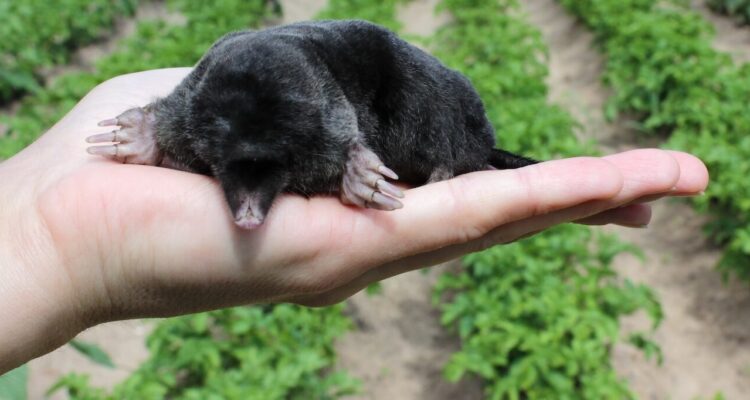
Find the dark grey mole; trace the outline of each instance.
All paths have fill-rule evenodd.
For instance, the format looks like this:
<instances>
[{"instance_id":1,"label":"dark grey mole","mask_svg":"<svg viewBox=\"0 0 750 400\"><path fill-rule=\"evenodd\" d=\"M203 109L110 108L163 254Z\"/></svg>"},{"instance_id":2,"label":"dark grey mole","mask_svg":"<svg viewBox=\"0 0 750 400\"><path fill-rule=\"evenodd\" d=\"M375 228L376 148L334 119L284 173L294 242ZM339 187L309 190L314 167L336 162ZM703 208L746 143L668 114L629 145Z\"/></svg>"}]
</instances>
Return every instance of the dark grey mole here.
<instances>
[{"instance_id":1,"label":"dark grey mole","mask_svg":"<svg viewBox=\"0 0 750 400\"><path fill-rule=\"evenodd\" d=\"M127 163L167 166L213 176L220 181L237 225L249 229L261 225L276 196L283 191L305 195L338 193L343 203L383 210L400 209L403 193L386 178L419 185L478 170L518 168L536 161L494 148L495 137L479 96L465 77L441 64L437 59L404 41L385 28L363 21L325 21L300 23L257 31L233 32L219 39L171 94L141 108L132 109L99 125L119 125L121 129L87 138L90 143L115 142L109 145L89 147L89 152Z\"/></svg>"}]
</instances>

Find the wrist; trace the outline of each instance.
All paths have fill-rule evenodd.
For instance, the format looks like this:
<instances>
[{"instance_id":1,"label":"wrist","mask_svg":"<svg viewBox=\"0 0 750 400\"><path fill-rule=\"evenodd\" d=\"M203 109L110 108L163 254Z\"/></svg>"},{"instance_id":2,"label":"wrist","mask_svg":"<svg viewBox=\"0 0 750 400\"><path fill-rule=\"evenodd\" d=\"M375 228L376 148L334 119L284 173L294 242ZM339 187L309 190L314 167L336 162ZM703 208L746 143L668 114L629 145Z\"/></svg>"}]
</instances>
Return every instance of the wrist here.
<instances>
[{"instance_id":1,"label":"wrist","mask_svg":"<svg viewBox=\"0 0 750 400\"><path fill-rule=\"evenodd\" d=\"M0 290L0 374L23 364L64 344L84 328L80 312L77 308L71 282L63 271L50 234L39 215L31 192L36 185L27 181L30 174L12 165L12 159L0 165L0 179L3 183L4 193L0 195Z\"/></svg>"}]
</instances>

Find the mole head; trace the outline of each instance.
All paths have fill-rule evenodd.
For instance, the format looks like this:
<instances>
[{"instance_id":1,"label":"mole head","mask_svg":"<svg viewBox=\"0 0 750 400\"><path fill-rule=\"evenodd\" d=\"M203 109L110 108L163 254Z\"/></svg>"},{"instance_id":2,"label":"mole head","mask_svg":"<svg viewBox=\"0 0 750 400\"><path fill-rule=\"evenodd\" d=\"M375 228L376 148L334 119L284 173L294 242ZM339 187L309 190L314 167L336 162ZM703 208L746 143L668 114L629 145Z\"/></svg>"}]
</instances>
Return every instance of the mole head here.
<instances>
[{"instance_id":1,"label":"mole head","mask_svg":"<svg viewBox=\"0 0 750 400\"><path fill-rule=\"evenodd\" d=\"M294 118L280 97L258 87L257 82L225 82L212 90L201 90L194 96L192 114L195 119L196 131L201 135L198 154L210 167L214 176L220 181L236 224L245 229L256 228L262 224L275 198L287 186L292 155L290 125Z\"/></svg>"}]
</instances>

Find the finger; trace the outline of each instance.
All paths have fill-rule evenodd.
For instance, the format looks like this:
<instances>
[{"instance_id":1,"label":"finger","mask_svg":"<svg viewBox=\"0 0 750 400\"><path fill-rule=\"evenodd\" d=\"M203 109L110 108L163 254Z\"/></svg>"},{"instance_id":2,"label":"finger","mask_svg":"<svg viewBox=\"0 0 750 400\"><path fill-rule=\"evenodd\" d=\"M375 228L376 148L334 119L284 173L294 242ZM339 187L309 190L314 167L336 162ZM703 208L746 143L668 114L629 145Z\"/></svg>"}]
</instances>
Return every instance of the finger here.
<instances>
[{"instance_id":1,"label":"finger","mask_svg":"<svg viewBox=\"0 0 750 400\"><path fill-rule=\"evenodd\" d=\"M632 204L625 206L608 210L598 214L575 221L576 223L590 225L599 225L614 224L629 227L642 228L647 226L651 220L652 212L651 207L646 204Z\"/></svg>"},{"instance_id":2,"label":"finger","mask_svg":"<svg viewBox=\"0 0 750 400\"><path fill-rule=\"evenodd\" d=\"M709 181L709 173L704 163L696 157L690 154L678 151L667 150L667 151L680 165L681 177L670 194L673 196L691 196L703 193L707 188Z\"/></svg>"},{"instance_id":3,"label":"finger","mask_svg":"<svg viewBox=\"0 0 750 400\"><path fill-rule=\"evenodd\" d=\"M530 236L559 223L575 220L581 216L594 214L600 207L593 203L589 203L541 216L508 224L489 233L484 237L470 242L450 245L434 251L405 258L394 262L390 262L376 268L369 270L354 278L351 282L326 292L298 295L283 300L289 302L316 307L335 304L355 294L374 282L378 282L413 270L442 263L459 257L465 254L482 250L497 244L508 243ZM611 210L595 215L602 215Z\"/></svg>"},{"instance_id":4,"label":"finger","mask_svg":"<svg viewBox=\"0 0 750 400\"><path fill-rule=\"evenodd\" d=\"M279 300L315 307L332 305L349 298L369 285L397 275L427 266L435 265L453 259L470 252L479 250L489 247L478 240L470 243L448 246L425 255L418 255L393 263L389 263L378 268L367 271L341 287L323 293L305 294ZM650 221L651 213L650 205L636 204L602 212L575 222L593 225L602 225L612 223L632 227L643 227ZM489 234L493 238L486 241L494 244L510 242L533 235L547 228L547 224L542 224L534 228L527 224L518 224L514 226L501 228L503 232L497 235ZM560 215L554 220L571 220L571 215L583 214L588 213L584 209L592 205L582 205L575 210L571 209L556 213Z\"/></svg>"},{"instance_id":5,"label":"finger","mask_svg":"<svg viewBox=\"0 0 750 400\"><path fill-rule=\"evenodd\" d=\"M486 171L469 174L410 190L405 199L404 209L390 213L356 214L352 216L354 222L345 237L334 241L347 241L345 251L321 252L316 263L325 266L317 271L340 282L337 287L345 286L332 293L349 293L381 276L394 274L402 268L411 269L441 262L450 257L477 250L476 242L498 226L535 215L542 215L596 199L608 199L618 194L622 187L622 176L610 162L597 158L574 158L543 163L518 170ZM405 260L384 268L380 267L395 260ZM365 276L361 276L375 267L379 267ZM359 260L353 266L350 260Z\"/></svg>"},{"instance_id":6,"label":"finger","mask_svg":"<svg viewBox=\"0 0 750 400\"><path fill-rule=\"evenodd\" d=\"M488 247L493 244L512 241L562 222L580 220L592 223L619 223L636 226L646 223L650 220L650 208L645 205L635 205L607 211L610 209L648 195L652 192L661 193L675 186L686 192L700 191L707 183L707 175L701 173L702 162L693 157L673 157L668 153L657 150L640 150L620 154L609 157L610 161L624 171L622 190L609 200L591 201L551 213L513 222L494 230L483 237L469 242L450 245L428 253L407 258L397 262L389 263L359 275L349 284L323 294L300 296L291 300L308 305L319 305L330 304L352 295L371 283L420 267L438 264L466 253ZM683 165L691 173L696 173L698 177L679 173ZM659 173L646 173L649 169ZM686 181L680 180L681 175Z\"/></svg>"},{"instance_id":7,"label":"finger","mask_svg":"<svg viewBox=\"0 0 750 400\"><path fill-rule=\"evenodd\" d=\"M671 192L678 183L681 175L681 167L677 160L668 152L656 149L639 149L602 157L617 166L625 177L624 184L622 190L618 195L617 202L634 201L645 196Z\"/></svg>"}]
</instances>

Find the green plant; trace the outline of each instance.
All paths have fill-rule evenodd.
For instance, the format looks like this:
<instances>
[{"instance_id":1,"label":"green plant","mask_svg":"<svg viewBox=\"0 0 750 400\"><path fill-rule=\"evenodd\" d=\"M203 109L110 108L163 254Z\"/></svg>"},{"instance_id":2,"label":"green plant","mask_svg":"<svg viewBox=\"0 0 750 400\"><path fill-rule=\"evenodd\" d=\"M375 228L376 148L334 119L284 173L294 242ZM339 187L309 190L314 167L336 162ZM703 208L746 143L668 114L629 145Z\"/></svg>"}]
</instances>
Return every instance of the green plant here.
<instances>
[{"instance_id":1,"label":"green plant","mask_svg":"<svg viewBox=\"0 0 750 400\"><path fill-rule=\"evenodd\" d=\"M0 400L27 400L27 394L28 366L24 365L0 376Z\"/></svg>"},{"instance_id":2,"label":"green plant","mask_svg":"<svg viewBox=\"0 0 750 400\"><path fill-rule=\"evenodd\" d=\"M409 0L384 0L380 1L366 0L329 0L326 8L315 18L320 19L361 19L371 21L387 27L392 30L397 31L401 29L401 24L396 20L395 15L396 6L400 3L404 3Z\"/></svg>"},{"instance_id":3,"label":"green plant","mask_svg":"<svg viewBox=\"0 0 750 400\"><path fill-rule=\"evenodd\" d=\"M711 9L719 13L725 14L736 18L743 23L746 24L750 23L750 1L746 0L710 0L706 3Z\"/></svg>"},{"instance_id":4,"label":"green plant","mask_svg":"<svg viewBox=\"0 0 750 400\"><path fill-rule=\"evenodd\" d=\"M693 200L699 210L710 213L714 219L706 228L716 243L726 246L719 266L724 273L733 273L745 279L750 279L750 187L747 179L750 169L750 114L746 111L750 100L750 66L733 64L729 56L714 50L711 45L714 29L697 14L690 10L686 1L618 0L561 0L562 4L579 17L594 31L607 57L604 81L615 90L607 109L609 116L625 113L633 115L640 121L642 133L669 135L668 146L685 150L699 156L709 167L712 182L706 195Z\"/></svg>"},{"instance_id":5,"label":"green plant","mask_svg":"<svg viewBox=\"0 0 750 400\"><path fill-rule=\"evenodd\" d=\"M334 399L357 390L357 382L343 373L328 371L334 360L333 340L350 327L350 321L342 316L340 306L321 309L313 309L290 305L272 305L268 306L241 307L164 320L158 324L148 340L150 358L110 393L102 389L91 387L86 376L75 374L65 376L50 389L50 393L65 388L73 399L97 400L102 399L254 399L263 400L286 399Z\"/></svg>"},{"instance_id":6,"label":"green plant","mask_svg":"<svg viewBox=\"0 0 750 400\"><path fill-rule=\"evenodd\" d=\"M133 14L138 4L138 0L70 0L51 2L40 0L14 1L4 0L0 2L0 35L3 39L0 44L0 102L7 100L17 93L27 91L35 92L41 89L38 74L40 68L69 62L72 51L77 47L91 42L100 37L110 29L118 16L127 16Z\"/></svg>"},{"instance_id":7,"label":"green plant","mask_svg":"<svg viewBox=\"0 0 750 400\"><path fill-rule=\"evenodd\" d=\"M445 370L447 379L456 380L469 373L483 378L487 399L591 399L632 397L625 382L616 376L610 361L611 346L619 339L619 317L641 310L647 311L656 326L661 318L661 307L650 289L618 279L611 267L613 257L623 252L635 252L634 248L580 226L563 226L511 245L499 246L464 258L465 270L459 274L442 276L435 290L435 301L442 310L442 322L455 328L461 337L462 347L451 359ZM490 118L497 130L500 146L543 159L561 155L576 155L592 152L592 145L579 143L573 134L576 124L568 114L558 107L547 104L545 46L538 31L520 18L517 0L445 0L441 5L453 14L454 22L441 30L432 41L440 58L469 77L481 95ZM650 354L659 355L658 346L642 331L623 339Z\"/></svg>"},{"instance_id":8,"label":"green plant","mask_svg":"<svg viewBox=\"0 0 750 400\"><path fill-rule=\"evenodd\" d=\"M611 348L619 339L619 317L645 308L655 325L661 320L661 310L653 294L648 288L625 281L620 283L611 267L612 259L621 252L633 250L608 236L595 234L588 228L564 226L515 244L502 246L465 257L465 270L459 274L443 276L436 287L436 296L447 296L450 300L442 305L442 323L456 326L463 343L461 350L453 356L446 369L448 379L457 380L467 373L476 374L486 381L488 398L570 399L630 398L630 394L624 381L616 376L610 361ZM644 349L653 349L654 344L641 334L635 334L640 341L630 342Z\"/></svg>"}]
</instances>

